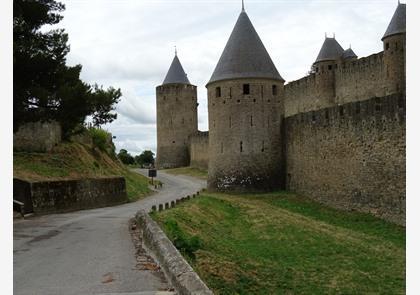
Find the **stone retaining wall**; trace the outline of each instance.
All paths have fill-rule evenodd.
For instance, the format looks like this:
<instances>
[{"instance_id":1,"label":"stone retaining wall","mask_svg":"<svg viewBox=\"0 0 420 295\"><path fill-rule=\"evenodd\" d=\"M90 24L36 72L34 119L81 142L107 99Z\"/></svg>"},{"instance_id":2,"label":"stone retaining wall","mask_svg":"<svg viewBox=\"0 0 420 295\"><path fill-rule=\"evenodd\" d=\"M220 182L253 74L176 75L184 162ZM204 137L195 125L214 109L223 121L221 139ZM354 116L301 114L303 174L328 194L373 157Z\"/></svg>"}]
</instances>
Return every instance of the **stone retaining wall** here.
<instances>
[{"instance_id":1,"label":"stone retaining wall","mask_svg":"<svg viewBox=\"0 0 420 295\"><path fill-rule=\"evenodd\" d=\"M92 178L73 180L45 181L39 182L30 182L17 179L14 179L14 198L25 203L25 208L33 207L33 212L41 214L71 211L109 206L127 202L126 185L124 177L107 177L105 178Z\"/></svg>"}]
</instances>

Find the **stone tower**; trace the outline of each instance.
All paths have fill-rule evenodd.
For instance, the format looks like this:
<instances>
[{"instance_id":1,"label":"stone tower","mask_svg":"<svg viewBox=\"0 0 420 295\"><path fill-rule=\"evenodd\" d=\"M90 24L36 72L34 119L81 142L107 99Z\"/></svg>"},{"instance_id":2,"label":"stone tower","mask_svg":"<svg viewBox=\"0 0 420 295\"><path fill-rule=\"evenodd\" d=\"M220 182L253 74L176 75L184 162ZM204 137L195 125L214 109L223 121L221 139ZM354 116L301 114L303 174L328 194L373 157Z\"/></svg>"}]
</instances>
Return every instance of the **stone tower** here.
<instances>
[{"instance_id":1,"label":"stone tower","mask_svg":"<svg viewBox=\"0 0 420 295\"><path fill-rule=\"evenodd\" d=\"M167 74L162 84L156 88L157 129L157 152L156 167L160 169L180 167L189 165L189 158L188 144L190 135L197 133L198 129L197 122L197 88L190 83L176 53Z\"/></svg>"},{"instance_id":2,"label":"stone tower","mask_svg":"<svg viewBox=\"0 0 420 295\"><path fill-rule=\"evenodd\" d=\"M387 94L399 92L405 92L406 54L406 4L398 3L398 6L382 39L384 47L384 59Z\"/></svg>"},{"instance_id":3,"label":"stone tower","mask_svg":"<svg viewBox=\"0 0 420 295\"><path fill-rule=\"evenodd\" d=\"M270 190L281 187L283 183L282 142L281 134L282 120L284 113L284 81L277 70L245 11L243 8L215 69L207 85L208 97L209 131L209 164L208 189L214 191L261 191Z\"/></svg>"},{"instance_id":4,"label":"stone tower","mask_svg":"<svg viewBox=\"0 0 420 295\"><path fill-rule=\"evenodd\" d=\"M326 37L318 55L312 67L315 72L316 76L316 92L314 96L318 101L314 101L313 103L318 106L331 106L335 104L335 71L337 64L340 60L345 52L341 45L336 41L335 36L332 38Z\"/></svg>"}]
</instances>

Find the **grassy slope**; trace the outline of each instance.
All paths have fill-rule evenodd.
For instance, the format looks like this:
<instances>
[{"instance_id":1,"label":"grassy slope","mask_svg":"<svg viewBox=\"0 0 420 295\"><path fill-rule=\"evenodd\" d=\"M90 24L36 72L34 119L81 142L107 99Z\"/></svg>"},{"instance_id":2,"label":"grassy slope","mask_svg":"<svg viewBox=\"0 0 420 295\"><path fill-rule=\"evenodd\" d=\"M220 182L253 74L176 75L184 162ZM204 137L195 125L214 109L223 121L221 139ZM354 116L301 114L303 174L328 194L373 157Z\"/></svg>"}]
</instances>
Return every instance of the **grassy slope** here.
<instances>
[{"instance_id":1,"label":"grassy slope","mask_svg":"<svg viewBox=\"0 0 420 295\"><path fill-rule=\"evenodd\" d=\"M117 161L116 159L109 156L105 153L95 148L76 143L62 143L49 153L35 153L15 152L13 159L14 166L13 171L14 177L33 181L82 178L87 177L96 177L116 175L124 176L126 180L127 193L130 200L135 200L149 193L147 178L129 170Z\"/></svg>"},{"instance_id":2,"label":"grassy slope","mask_svg":"<svg viewBox=\"0 0 420 295\"><path fill-rule=\"evenodd\" d=\"M191 167L179 167L181 168L166 169L163 171L174 175L186 175L202 179L207 180L208 171L197 168Z\"/></svg>"},{"instance_id":3,"label":"grassy slope","mask_svg":"<svg viewBox=\"0 0 420 295\"><path fill-rule=\"evenodd\" d=\"M405 229L364 214L338 211L288 193L280 192L255 196L247 195L205 194L201 197L185 203L173 209L153 214L153 218L159 223L172 240L179 240L178 236L184 236L183 240L197 237L200 242L199 250L195 252L196 258L184 254L203 280L218 294L389 294L405 294Z\"/></svg>"}]
</instances>

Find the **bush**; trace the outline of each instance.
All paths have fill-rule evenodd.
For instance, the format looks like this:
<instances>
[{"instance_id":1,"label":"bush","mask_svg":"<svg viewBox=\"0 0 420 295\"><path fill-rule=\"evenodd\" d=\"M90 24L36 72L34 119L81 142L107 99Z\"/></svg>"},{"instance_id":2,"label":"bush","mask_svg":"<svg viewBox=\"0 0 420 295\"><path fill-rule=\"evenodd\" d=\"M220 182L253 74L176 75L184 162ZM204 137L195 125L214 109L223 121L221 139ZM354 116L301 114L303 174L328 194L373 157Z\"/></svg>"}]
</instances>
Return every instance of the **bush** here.
<instances>
[{"instance_id":1,"label":"bush","mask_svg":"<svg viewBox=\"0 0 420 295\"><path fill-rule=\"evenodd\" d=\"M109 135L110 137L109 133L101 129L97 128L89 128L89 132L92 138L93 144L93 145L99 148L100 150L105 151L106 151L106 148Z\"/></svg>"}]
</instances>

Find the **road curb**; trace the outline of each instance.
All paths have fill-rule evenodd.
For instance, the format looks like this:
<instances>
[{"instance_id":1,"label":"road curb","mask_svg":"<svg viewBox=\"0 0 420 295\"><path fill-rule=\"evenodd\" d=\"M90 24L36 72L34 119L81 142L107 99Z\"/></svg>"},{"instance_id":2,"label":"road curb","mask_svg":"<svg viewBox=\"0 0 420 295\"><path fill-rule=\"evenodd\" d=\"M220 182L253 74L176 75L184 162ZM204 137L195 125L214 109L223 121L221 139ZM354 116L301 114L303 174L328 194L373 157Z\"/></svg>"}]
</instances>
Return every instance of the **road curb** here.
<instances>
[{"instance_id":1,"label":"road curb","mask_svg":"<svg viewBox=\"0 0 420 295\"><path fill-rule=\"evenodd\" d=\"M135 218L141 232L142 238L144 245L154 257L161 267L170 282L179 295L196 295L201 294L205 295L213 293L205 284L182 256L158 225L144 210L139 210L136 215Z\"/></svg>"}]
</instances>

